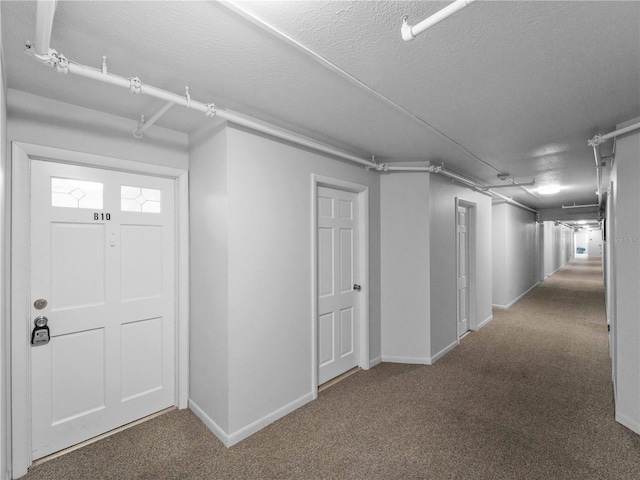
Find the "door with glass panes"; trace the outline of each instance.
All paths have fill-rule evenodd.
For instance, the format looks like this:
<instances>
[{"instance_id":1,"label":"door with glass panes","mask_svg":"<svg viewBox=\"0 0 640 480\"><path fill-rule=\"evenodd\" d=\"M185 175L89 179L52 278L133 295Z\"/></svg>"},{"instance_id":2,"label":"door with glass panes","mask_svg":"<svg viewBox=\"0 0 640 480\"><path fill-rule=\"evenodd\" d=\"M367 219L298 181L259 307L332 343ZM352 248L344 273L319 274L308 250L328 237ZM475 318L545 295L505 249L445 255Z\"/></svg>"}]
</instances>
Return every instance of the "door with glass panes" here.
<instances>
[{"instance_id":1,"label":"door with glass panes","mask_svg":"<svg viewBox=\"0 0 640 480\"><path fill-rule=\"evenodd\" d=\"M36 459L81 442L174 404L175 240L174 181L170 179L38 160L33 160L31 169L30 328L36 329L34 322L45 323L50 341L31 344L31 392L32 458ZM39 338L48 336L40 331Z\"/></svg>"}]
</instances>

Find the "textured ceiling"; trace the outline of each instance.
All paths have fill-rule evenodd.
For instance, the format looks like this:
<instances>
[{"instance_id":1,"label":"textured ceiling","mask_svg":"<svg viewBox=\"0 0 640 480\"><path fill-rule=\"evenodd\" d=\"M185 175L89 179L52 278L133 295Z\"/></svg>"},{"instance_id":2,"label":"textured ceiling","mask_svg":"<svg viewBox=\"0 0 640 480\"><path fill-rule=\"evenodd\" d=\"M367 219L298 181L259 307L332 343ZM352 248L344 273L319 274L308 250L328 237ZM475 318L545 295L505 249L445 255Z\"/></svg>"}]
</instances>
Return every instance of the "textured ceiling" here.
<instances>
[{"instance_id":1,"label":"textured ceiling","mask_svg":"<svg viewBox=\"0 0 640 480\"><path fill-rule=\"evenodd\" d=\"M72 60L97 67L106 54L109 71L126 77L139 76L144 82L181 94L187 84L194 99L254 116L358 154L386 162L428 160L489 184L501 183L496 174L507 171L523 182L535 178L537 185L559 182L564 191L552 197L533 196L518 188L501 191L533 206L550 207L572 202L594 203L595 171L592 153L585 142L595 134L611 131L617 124L640 116L640 2L478 1L409 42L400 40L401 17L406 14L413 25L442 8L447 2L353 1L237 2L244 8L388 99L384 102L316 62L310 56L216 2L141 2L59 1L50 45ZM134 125L140 113L151 116L163 103L77 77L59 75L23 54L25 40L34 39L35 2L2 2L3 39L8 86L17 89L129 118ZM189 133L207 120L199 114L174 107L157 124Z\"/></svg>"}]
</instances>

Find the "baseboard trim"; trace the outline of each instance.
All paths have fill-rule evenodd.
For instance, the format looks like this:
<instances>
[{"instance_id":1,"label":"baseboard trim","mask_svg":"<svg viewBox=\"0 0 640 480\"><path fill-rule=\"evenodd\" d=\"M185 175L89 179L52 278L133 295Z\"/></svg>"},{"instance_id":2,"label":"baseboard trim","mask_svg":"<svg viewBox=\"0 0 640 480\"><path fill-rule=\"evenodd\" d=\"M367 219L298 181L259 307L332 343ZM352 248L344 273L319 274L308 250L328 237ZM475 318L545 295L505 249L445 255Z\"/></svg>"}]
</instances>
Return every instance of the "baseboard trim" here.
<instances>
[{"instance_id":1,"label":"baseboard trim","mask_svg":"<svg viewBox=\"0 0 640 480\"><path fill-rule=\"evenodd\" d=\"M484 320L477 326L476 331L477 331L484 327L493 320L493 315L491 315Z\"/></svg>"},{"instance_id":2,"label":"baseboard trim","mask_svg":"<svg viewBox=\"0 0 640 480\"><path fill-rule=\"evenodd\" d=\"M459 343L458 340L456 340L446 347L439 352L432 356L429 364L433 364L445 355L456 347L457 347Z\"/></svg>"},{"instance_id":3,"label":"baseboard trim","mask_svg":"<svg viewBox=\"0 0 640 480\"><path fill-rule=\"evenodd\" d=\"M193 411L196 416L203 422L226 447L230 447L229 440L229 435L208 416L193 400L189 399L188 402L189 409Z\"/></svg>"},{"instance_id":4,"label":"baseboard trim","mask_svg":"<svg viewBox=\"0 0 640 480\"><path fill-rule=\"evenodd\" d=\"M619 412L616 412L615 417L616 421L632 431L637 434L640 434L640 421L634 420L627 416Z\"/></svg>"},{"instance_id":5,"label":"baseboard trim","mask_svg":"<svg viewBox=\"0 0 640 480\"><path fill-rule=\"evenodd\" d=\"M551 273L547 275L545 275L545 279L551 276L557 272L561 269L566 265L568 264L571 259L561 265Z\"/></svg>"},{"instance_id":6,"label":"baseboard trim","mask_svg":"<svg viewBox=\"0 0 640 480\"><path fill-rule=\"evenodd\" d=\"M379 364L383 362L382 356L379 356L375 358L370 360L369 367L370 368L372 368Z\"/></svg>"},{"instance_id":7,"label":"baseboard trim","mask_svg":"<svg viewBox=\"0 0 640 480\"><path fill-rule=\"evenodd\" d=\"M189 407L195 414L221 441L226 447L230 447L249 437L263 428L313 400L313 393L308 393L288 404L252 423L240 429L233 433L228 434L196 404L193 400L189 399Z\"/></svg>"},{"instance_id":8,"label":"baseboard trim","mask_svg":"<svg viewBox=\"0 0 640 480\"><path fill-rule=\"evenodd\" d=\"M411 364L419 364L430 365L431 359L424 357L416 357L394 356L389 356L383 355L381 358L382 362L396 363Z\"/></svg>"},{"instance_id":9,"label":"baseboard trim","mask_svg":"<svg viewBox=\"0 0 640 480\"><path fill-rule=\"evenodd\" d=\"M233 433L228 435L229 446L232 446L247 438L258 431L304 405L314 400L313 393L309 393L304 395L284 406L246 426Z\"/></svg>"},{"instance_id":10,"label":"baseboard trim","mask_svg":"<svg viewBox=\"0 0 640 480\"><path fill-rule=\"evenodd\" d=\"M541 284L541 282L538 282L535 284L520 295L508 304L506 305L493 304L492 307L497 309L506 310L510 308L525 296L531 291Z\"/></svg>"}]
</instances>

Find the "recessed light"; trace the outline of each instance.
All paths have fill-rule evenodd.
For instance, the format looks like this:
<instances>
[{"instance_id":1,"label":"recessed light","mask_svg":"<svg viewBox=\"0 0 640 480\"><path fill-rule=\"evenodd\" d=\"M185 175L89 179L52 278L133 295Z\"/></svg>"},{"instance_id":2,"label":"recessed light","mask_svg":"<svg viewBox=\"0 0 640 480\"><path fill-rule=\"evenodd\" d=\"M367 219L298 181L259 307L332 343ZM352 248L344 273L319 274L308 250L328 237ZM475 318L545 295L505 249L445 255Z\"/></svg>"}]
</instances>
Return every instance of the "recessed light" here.
<instances>
[{"instance_id":1,"label":"recessed light","mask_svg":"<svg viewBox=\"0 0 640 480\"><path fill-rule=\"evenodd\" d=\"M544 187L540 187L537 189L538 193L545 195L558 193L560 191L560 187L558 186L542 186Z\"/></svg>"}]
</instances>

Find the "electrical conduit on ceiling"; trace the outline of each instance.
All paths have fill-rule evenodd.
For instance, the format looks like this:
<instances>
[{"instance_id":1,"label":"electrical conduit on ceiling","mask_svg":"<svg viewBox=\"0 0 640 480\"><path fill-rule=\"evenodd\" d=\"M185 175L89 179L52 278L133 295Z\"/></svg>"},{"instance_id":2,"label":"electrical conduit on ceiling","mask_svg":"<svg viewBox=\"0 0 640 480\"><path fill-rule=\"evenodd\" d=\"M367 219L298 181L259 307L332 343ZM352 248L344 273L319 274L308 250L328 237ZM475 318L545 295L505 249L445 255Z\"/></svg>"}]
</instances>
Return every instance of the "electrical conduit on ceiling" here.
<instances>
[{"instance_id":1,"label":"electrical conduit on ceiling","mask_svg":"<svg viewBox=\"0 0 640 480\"><path fill-rule=\"evenodd\" d=\"M538 215L538 211L509 197L494 191L491 186L484 186L465 177L445 169L444 166L433 166L417 167L397 166L385 165L385 171L426 172L434 174L441 174L461 183L481 193L487 194L498 197L513 205L525 209Z\"/></svg>"},{"instance_id":2,"label":"electrical conduit on ceiling","mask_svg":"<svg viewBox=\"0 0 640 480\"><path fill-rule=\"evenodd\" d=\"M405 108L386 97L325 58L248 10L232 1L224 1L219 3L243 18L306 55L330 71L340 76L356 87L398 112L421 127L460 150L473 159L482 163L499 173L504 174L501 170L479 157L459 143ZM523 185L516 185L535 198L540 199L537 195ZM457 0L467 5L476 0ZM451 12L448 16L455 12Z\"/></svg>"},{"instance_id":3,"label":"electrical conduit on ceiling","mask_svg":"<svg viewBox=\"0 0 640 480\"><path fill-rule=\"evenodd\" d=\"M451 138L413 113L367 85L352 75L293 38L265 21L250 11L232 1L225 1L218 3L227 8L268 33L281 40L303 53L327 69L343 78L361 90L368 94L400 113L407 118L436 136L462 151L473 159L482 163L500 173L504 172L474 154L462 145Z\"/></svg>"},{"instance_id":4,"label":"electrical conduit on ceiling","mask_svg":"<svg viewBox=\"0 0 640 480\"><path fill-rule=\"evenodd\" d=\"M39 61L52 67L62 74L71 73L126 89L135 94L144 94L168 102L147 122L141 121L138 127L133 133L138 139L163 114L175 104L201 112L210 117L216 116L238 125L317 151L363 165L367 168L381 172L406 171L421 171L445 175L482 193L486 192L500 197L515 205L537 213L535 210L510 198L486 188L469 179L440 167L396 167L381 163L376 163L374 159L367 160L313 140L305 138L291 132L271 126L232 111L219 109L212 103L205 104L191 99L188 88L184 97L143 83L138 77L126 78L107 72L106 61L104 56L101 70L70 61L50 47L51 32L56 0L38 0L37 8L35 44L27 43L27 52Z\"/></svg>"},{"instance_id":5,"label":"electrical conduit on ceiling","mask_svg":"<svg viewBox=\"0 0 640 480\"><path fill-rule=\"evenodd\" d=\"M447 18L462 9L468 6L477 0L457 0L441 10L437 12L421 22L413 26L408 25L408 18L406 15L402 20L401 35L404 41L409 41L415 39L420 34L436 24Z\"/></svg>"},{"instance_id":6,"label":"electrical conduit on ceiling","mask_svg":"<svg viewBox=\"0 0 640 480\"><path fill-rule=\"evenodd\" d=\"M604 166L600 152L600 145L612 138L640 129L640 122L638 122L604 135L598 134L588 141L588 145L593 148L594 157L596 168L596 177L597 189L596 193L598 201L598 207L602 208L602 169Z\"/></svg>"}]
</instances>

